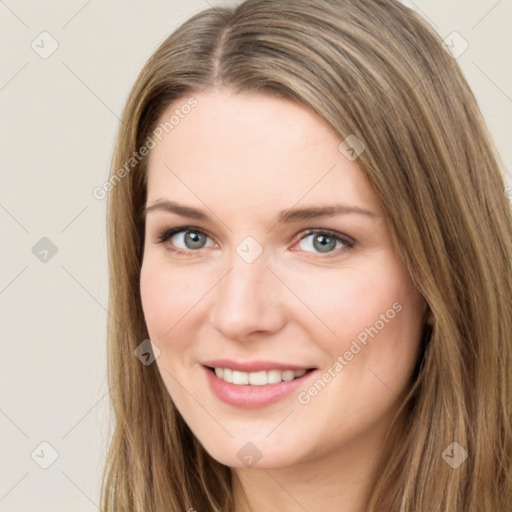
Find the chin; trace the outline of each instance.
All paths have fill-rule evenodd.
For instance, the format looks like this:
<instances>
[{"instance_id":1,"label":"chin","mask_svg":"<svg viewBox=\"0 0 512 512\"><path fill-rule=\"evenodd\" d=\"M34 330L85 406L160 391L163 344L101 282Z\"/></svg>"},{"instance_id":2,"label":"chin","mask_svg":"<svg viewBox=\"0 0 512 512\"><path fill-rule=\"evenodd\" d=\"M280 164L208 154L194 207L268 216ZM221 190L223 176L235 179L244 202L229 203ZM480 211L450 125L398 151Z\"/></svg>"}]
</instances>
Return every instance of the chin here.
<instances>
[{"instance_id":1,"label":"chin","mask_svg":"<svg viewBox=\"0 0 512 512\"><path fill-rule=\"evenodd\" d=\"M246 440L240 441L232 439L227 443L222 444L218 443L214 445L210 442L206 444L201 443L204 448L212 458L224 465L234 468L241 468L274 469L289 466L299 462L300 455L296 451L291 453L288 447L276 446L274 443L262 440L248 441Z\"/></svg>"}]
</instances>

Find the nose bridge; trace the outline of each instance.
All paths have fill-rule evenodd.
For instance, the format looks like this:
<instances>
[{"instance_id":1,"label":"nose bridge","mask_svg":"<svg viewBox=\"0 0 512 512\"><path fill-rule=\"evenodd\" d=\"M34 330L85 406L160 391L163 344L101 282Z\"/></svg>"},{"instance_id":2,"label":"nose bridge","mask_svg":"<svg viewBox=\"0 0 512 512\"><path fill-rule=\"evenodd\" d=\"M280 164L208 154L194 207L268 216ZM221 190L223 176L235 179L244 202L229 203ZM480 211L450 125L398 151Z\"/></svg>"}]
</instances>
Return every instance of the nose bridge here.
<instances>
[{"instance_id":1,"label":"nose bridge","mask_svg":"<svg viewBox=\"0 0 512 512\"><path fill-rule=\"evenodd\" d=\"M256 331L272 331L280 326L282 312L279 306L279 284L273 274L267 268L267 259L262 252L254 258L254 249L242 242L236 249L232 251L227 259L227 273L216 288L214 305L212 309L212 324L228 338L241 339Z\"/></svg>"}]
</instances>

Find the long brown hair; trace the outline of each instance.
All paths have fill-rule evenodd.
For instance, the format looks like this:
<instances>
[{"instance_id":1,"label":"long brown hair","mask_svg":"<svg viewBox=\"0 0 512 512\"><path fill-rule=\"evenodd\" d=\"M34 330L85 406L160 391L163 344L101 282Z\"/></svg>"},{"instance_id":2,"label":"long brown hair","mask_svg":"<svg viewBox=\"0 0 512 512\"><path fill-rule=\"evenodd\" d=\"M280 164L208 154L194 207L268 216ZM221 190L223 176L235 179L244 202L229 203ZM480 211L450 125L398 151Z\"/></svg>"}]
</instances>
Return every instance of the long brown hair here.
<instances>
[{"instance_id":1,"label":"long brown hair","mask_svg":"<svg viewBox=\"0 0 512 512\"><path fill-rule=\"evenodd\" d=\"M395 430L375 478L367 509L374 512L483 511L512 511L512 219L502 174L502 166L473 95L454 58L443 49L440 38L419 15L394 0L248 0L237 6L210 8L190 18L163 42L145 65L131 91L122 116L108 186L108 238L110 281L108 340L108 369L115 422L102 485L102 510L110 512L182 512L192 508L202 511L233 512L231 470L208 455L175 409L155 364L145 366L133 354L137 346L149 337L142 312L139 283L145 229L140 214L146 200L146 157L135 157L154 135L161 116L171 103L186 104L198 92L222 87L241 93L263 93L293 100L313 110L338 133L341 141L353 134L367 147L357 160L383 205L393 239L432 315L413 384L401 407L407 414L407 429ZM455 441L468 456L457 468L446 462Z\"/></svg>"}]
</instances>

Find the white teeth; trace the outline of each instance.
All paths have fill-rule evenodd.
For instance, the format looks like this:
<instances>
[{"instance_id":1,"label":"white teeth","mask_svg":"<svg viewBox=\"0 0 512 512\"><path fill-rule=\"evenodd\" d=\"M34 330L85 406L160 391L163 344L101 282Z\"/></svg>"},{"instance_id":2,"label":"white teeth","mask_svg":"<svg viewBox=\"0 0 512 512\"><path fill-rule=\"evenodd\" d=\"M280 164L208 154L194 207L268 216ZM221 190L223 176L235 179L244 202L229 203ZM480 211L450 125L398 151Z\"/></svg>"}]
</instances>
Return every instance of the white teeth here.
<instances>
[{"instance_id":1,"label":"white teeth","mask_svg":"<svg viewBox=\"0 0 512 512\"><path fill-rule=\"evenodd\" d=\"M235 384L241 385L245 385L249 384L249 374L245 372L237 371L233 371L232 378L232 383Z\"/></svg>"},{"instance_id":2,"label":"white teeth","mask_svg":"<svg viewBox=\"0 0 512 512\"><path fill-rule=\"evenodd\" d=\"M252 385L263 385L267 384L267 372L265 371L261 371L257 372L253 372L248 374L247 373L249 382Z\"/></svg>"},{"instance_id":3,"label":"white teeth","mask_svg":"<svg viewBox=\"0 0 512 512\"><path fill-rule=\"evenodd\" d=\"M271 371L266 372L267 379L267 383L272 384L281 382L281 378L282 372L279 370L269 370Z\"/></svg>"},{"instance_id":4,"label":"white teeth","mask_svg":"<svg viewBox=\"0 0 512 512\"><path fill-rule=\"evenodd\" d=\"M285 370L287 371L283 371L282 376L281 378L285 381L290 381L294 379L295 375L294 376L294 371L290 370Z\"/></svg>"},{"instance_id":5,"label":"white teeth","mask_svg":"<svg viewBox=\"0 0 512 512\"><path fill-rule=\"evenodd\" d=\"M290 370L280 371L282 370L276 370L252 372L245 372L233 370L225 368L214 368L216 376L230 383L238 385L245 385L249 384L257 386L261 386L269 384L275 384L284 381L289 381L302 376L306 373L305 369L296 371Z\"/></svg>"}]
</instances>

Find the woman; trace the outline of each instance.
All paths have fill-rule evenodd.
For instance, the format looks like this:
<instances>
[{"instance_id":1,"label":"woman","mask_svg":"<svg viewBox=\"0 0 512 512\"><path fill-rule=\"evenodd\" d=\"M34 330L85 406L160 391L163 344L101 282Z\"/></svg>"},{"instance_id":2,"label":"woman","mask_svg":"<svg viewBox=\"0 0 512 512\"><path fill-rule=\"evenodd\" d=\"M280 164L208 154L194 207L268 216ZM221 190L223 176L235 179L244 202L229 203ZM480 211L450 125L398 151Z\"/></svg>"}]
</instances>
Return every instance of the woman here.
<instances>
[{"instance_id":1,"label":"woman","mask_svg":"<svg viewBox=\"0 0 512 512\"><path fill-rule=\"evenodd\" d=\"M107 511L266 511L327 510L400 512L512 510L511 364L512 360L512 222L498 157L472 94L454 59L443 48L439 37L417 14L393 0L331 0L305 1L248 0L235 8L211 8L189 19L160 46L142 70L127 101L115 149L108 197L110 284L109 377L116 422L104 475L102 508Z\"/></svg>"}]
</instances>

